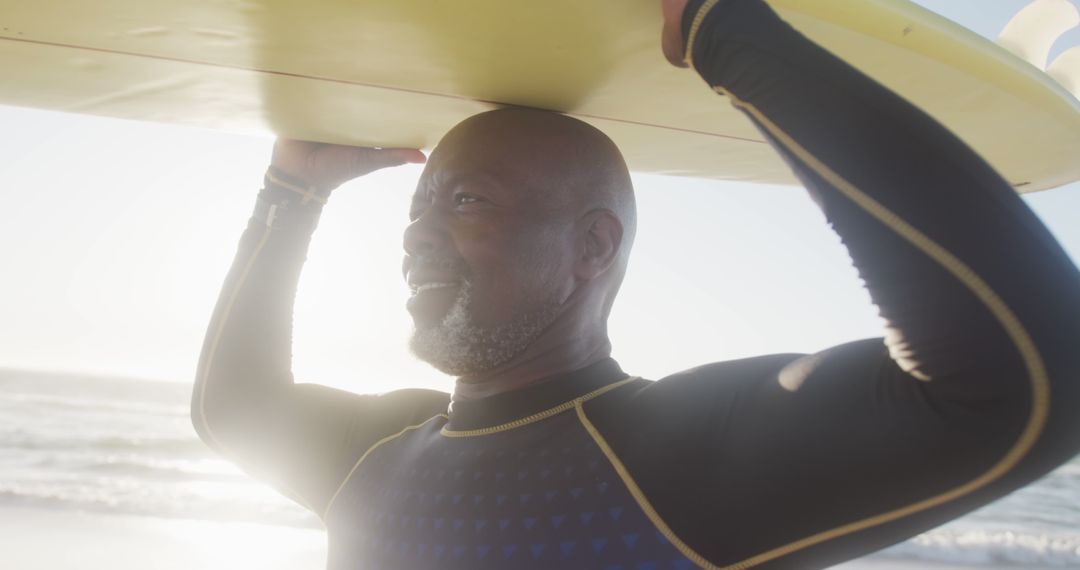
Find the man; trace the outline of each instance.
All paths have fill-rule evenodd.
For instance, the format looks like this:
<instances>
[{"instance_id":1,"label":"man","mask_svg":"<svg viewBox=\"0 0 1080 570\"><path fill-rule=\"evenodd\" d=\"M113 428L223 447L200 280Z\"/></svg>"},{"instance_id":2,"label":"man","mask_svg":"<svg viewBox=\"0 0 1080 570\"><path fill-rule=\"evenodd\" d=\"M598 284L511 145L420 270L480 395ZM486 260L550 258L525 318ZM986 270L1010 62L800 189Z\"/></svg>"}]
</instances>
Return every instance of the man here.
<instances>
[{"instance_id":1,"label":"man","mask_svg":"<svg viewBox=\"0 0 1080 570\"><path fill-rule=\"evenodd\" d=\"M872 552L976 508L1041 476L1080 451L1080 359L1072 345L1080 335L1080 279L1074 266L1004 180L955 137L919 111L794 32L760 0L665 1L664 51L674 64L686 59L717 92L747 114L799 175L845 243L887 325L885 340L859 341L812 355L775 355L703 366L655 382L627 376L611 358L605 323L625 270L636 219L627 169L612 142L590 126L560 115L517 108L475 116L451 130L431 155L416 190L404 243L414 353L458 379L452 396L418 389L364 397L291 381L289 348L292 299L311 232L330 190L350 178L387 166L424 160L419 151L358 149L281 140L210 326L193 401L193 419L203 439L320 514L328 528L330 568L804 568L824 566Z\"/></svg>"}]
</instances>

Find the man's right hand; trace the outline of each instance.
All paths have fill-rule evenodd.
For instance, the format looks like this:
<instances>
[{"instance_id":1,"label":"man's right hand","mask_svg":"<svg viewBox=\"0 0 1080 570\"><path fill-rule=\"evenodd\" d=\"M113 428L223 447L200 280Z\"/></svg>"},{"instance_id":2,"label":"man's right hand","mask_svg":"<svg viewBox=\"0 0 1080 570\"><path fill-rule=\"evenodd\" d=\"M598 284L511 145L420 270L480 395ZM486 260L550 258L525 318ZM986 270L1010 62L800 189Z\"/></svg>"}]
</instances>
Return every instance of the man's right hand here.
<instances>
[{"instance_id":1,"label":"man's right hand","mask_svg":"<svg viewBox=\"0 0 1080 570\"><path fill-rule=\"evenodd\" d=\"M278 139L274 147L272 158L272 166L284 174L314 187L327 190L335 188L348 181L380 169L410 163L420 164L426 162L426 157L419 149L389 148L384 149L360 147L286 139Z\"/></svg>"}]
</instances>

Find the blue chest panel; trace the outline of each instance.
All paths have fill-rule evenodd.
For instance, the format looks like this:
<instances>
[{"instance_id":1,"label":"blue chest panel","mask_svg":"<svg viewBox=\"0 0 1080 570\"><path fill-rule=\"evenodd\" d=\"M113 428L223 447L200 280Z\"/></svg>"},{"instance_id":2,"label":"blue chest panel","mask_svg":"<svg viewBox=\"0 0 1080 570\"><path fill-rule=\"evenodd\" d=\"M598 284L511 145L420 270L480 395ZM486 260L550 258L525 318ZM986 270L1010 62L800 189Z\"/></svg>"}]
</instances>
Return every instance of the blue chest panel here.
<instances>
[{"instance_id":1,"label":"blue chest panel","mask_svg":"<svg viewBox=\"0 0 1080 570\"><path fill-rule=\"evenodd\" d=\"M334 570L549 569L641 570L686 569L696 567L664 538L634 499L572 409L541 421L488 435L449 437L439 432L446 420L439 418L382 445L368 455L339 494L327 522L330 536L329 568Z\"/></svg>"}]
</instances>

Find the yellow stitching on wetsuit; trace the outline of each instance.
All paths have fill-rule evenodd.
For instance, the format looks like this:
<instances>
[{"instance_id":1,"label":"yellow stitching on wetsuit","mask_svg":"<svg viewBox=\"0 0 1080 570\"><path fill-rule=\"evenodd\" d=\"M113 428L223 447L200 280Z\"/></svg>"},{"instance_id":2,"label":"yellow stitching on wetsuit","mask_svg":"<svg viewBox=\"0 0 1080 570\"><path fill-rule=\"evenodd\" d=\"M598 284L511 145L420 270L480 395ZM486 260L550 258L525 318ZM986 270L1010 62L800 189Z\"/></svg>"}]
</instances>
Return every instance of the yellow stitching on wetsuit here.
<instances>
[{"instance_id":1,"label":"yellow stitching on wetsuit","mask_svg":"<svg viewBox=\"0 0 1080 570\"><path fill-rule=\"evenodd\" d=\"M205 367L197 381L199 388L199 417L207 436L215 447L222 453L228 455L235 455L230 449L218 439L210 425L205 409L205 397L206 391L217 350L231 311L248 276L271 234L269 226L256 245L247 263L238 275L235 286L231 292L222 312L218 325L208 349ZM304 496L276 477L272 477L279 486L296 500L310 509L312 508Z\"/></svg>"},{"instance_id":2,"label":"yellow stitching on wetsuit","mask_svg":"<svg viewBox=\"0 0 1080 570\"><path fill-rule=\"evenodd\" d=\"M579 403L592 399L641 377L631 377L601 388L564 404L515 421L497 426L475 430L461 431L441 430L441 434L448 437L467 437L491 434L523 426L552 416L572 408ZM327 519L334 502L365 458L378 447L410 431L421 427L433 419L440 417L448 419L445 414L439 414L417 425L410 426L395 434L378 441L365 452L356 463L339 486L331 498L324 512L323 520Z\"/></svg>"},{"instance_id":3,"label":"yellow stitching on wetsuit","mask_svg":"<svg viewBox=\"0 0 1080 570\"><path fill-rule=\"evenodd\" d=\"M376 442L365 451L350 470L329 500L326 507L323 512L322 518L325 522L328 519L331 509L336 499L350 480L363 461L377 448L401 436L410 431L417 429L438 418L448 419L448 416L444 414L438 414L418 424L409 426L394 434L386 437Z\"/></svg>"},{"instance_id":4,"label":"yellow stitching on wetsuit","mask_svg":"<svg viewBox=\"0 0 1080 570\"><path fill-rule=\"evenodd\" d=\"M692 55L694 42L701 25L709 12L720 0L707 0L696 13L687 36L684 48L684 61L689 67L693 68L693 62Z\"/></svg>"},{"instance_id":5,"label":"yellow stitching on wetsuit","mask_svg":"<svg viewBox=\"0 0 1080 570\"><path fill-rule=\"evenodd\" d=\"M607 458L639 506L654 525L677 550L700 567L713 570L719 569L683 542L667 525L653 507L636 483L624 465L600 433L588 419L580 402L575 402L577 416L589 434Z\"/></svg>"},{"instance_id":6,"label":"yellow stitching on wetsuit","mask_svg":"<svg viewBox=\"0 0 1080 570\"><path fill-rule=\"evenodd\" d=\"M306 204L313 200L325 205L328 201L323 197L316 194L315 187L303 188L280 179L267 171L266 177L269 181L281 187L299 194L304 197L300 204Z\"/></svg>"},{"instance_id":7,"label":"yellow stitching on wetsuit","mask_svg":"<svg viewBox=\"0 0 1080 570\"><path fill-rule=\"evenodd\" d=\"M443 428L440 433L447 437L468 437L488 435L513 429L533 423L569 410L579 403L589 400L628 383L641 377L631 377L606 386L587 394L544 411L510 422L491 427L472 430L454 431Z\"/></svg>"},{"instance_id":8,"label":"yellow stitching on wetsuit","mask_svg":"<svg viewBox=\"0 0 1080 570\"><path fill-rule=\"evenodd\" d=\"M772 122L753 105L740 100L722 87L714 87L715 91L730 98L735 107L747 111L796 156L844 195L941 265L974 293L1000 323L1019 351L1029 374L1032 394L1031 416L1015 444L998 462L982 475L956 488L910 505L816 534L755 556L728 567L733 570L748 568L823 542L924 511L969 494L997 480L1017 465L1035 444L1046 423L1050 404L1050 387L1043 361L1033 341L1017 317L999 296L969 267L948 251L833 171Z\"/></svg>"}]
</instances>

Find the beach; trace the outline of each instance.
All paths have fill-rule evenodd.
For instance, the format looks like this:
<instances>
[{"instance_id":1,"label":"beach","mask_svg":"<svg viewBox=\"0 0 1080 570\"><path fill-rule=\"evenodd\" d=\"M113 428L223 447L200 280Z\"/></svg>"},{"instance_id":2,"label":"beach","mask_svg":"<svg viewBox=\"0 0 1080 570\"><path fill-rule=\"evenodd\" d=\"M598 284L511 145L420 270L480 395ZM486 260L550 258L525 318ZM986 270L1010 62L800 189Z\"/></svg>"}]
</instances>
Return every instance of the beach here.
<instances>
[{"instance_id":1,"label":"beach","mask_svg":"<svg viewBox=\"0 0 1080 570\"><path fill-rule=\"evenodd\" d=\"M326 534L319 530L250 523L231 523L197 520L53 510L28 507L0 507L0 549L5 557L0 566L8 570L67 570L71 569L146 570L233 570L248 568L266 570L300 570L325 568Z\"/></svg>"},{"instance_id":2,"label":"beach","mask_svg":"<svg viewBox=\"0 0 1080 570\"><path fill-rule=\"evenodd\" d=\"M30 507L2 507L0 511L0 534L4 559L3 567L10 570L51 570L90 569L129 570L234 570L249 568L264 570L317 570L325 567L326 553L325 531L268 524L226 522L70 511L60 511ZM986 567L897 560L871 557L836 566L833 570L897 570L914 568L930 570L972 570ZM1038 569L1051 567L995 565L996 569Z\"/></svg>"},{"instance_id":3,"label":"beach","mask_svg":"<svg viewBox=\"0 0 1080 570\"><path fill-rule=\"evenodd\" d=\"M196 520L52 510L27 507L5 507L0 510L0 534L3 538L4 568L12 570L66 570L70 569L149 570L234 570L238 569L285 570L321 569L325 567L326 547L325 532L318 530L249 523L230 523ZM863 560L836 567L845 570L897 570L902 568L957 569L965 567L920 564L879 560Z\"/></svg>"}]
</instances>

